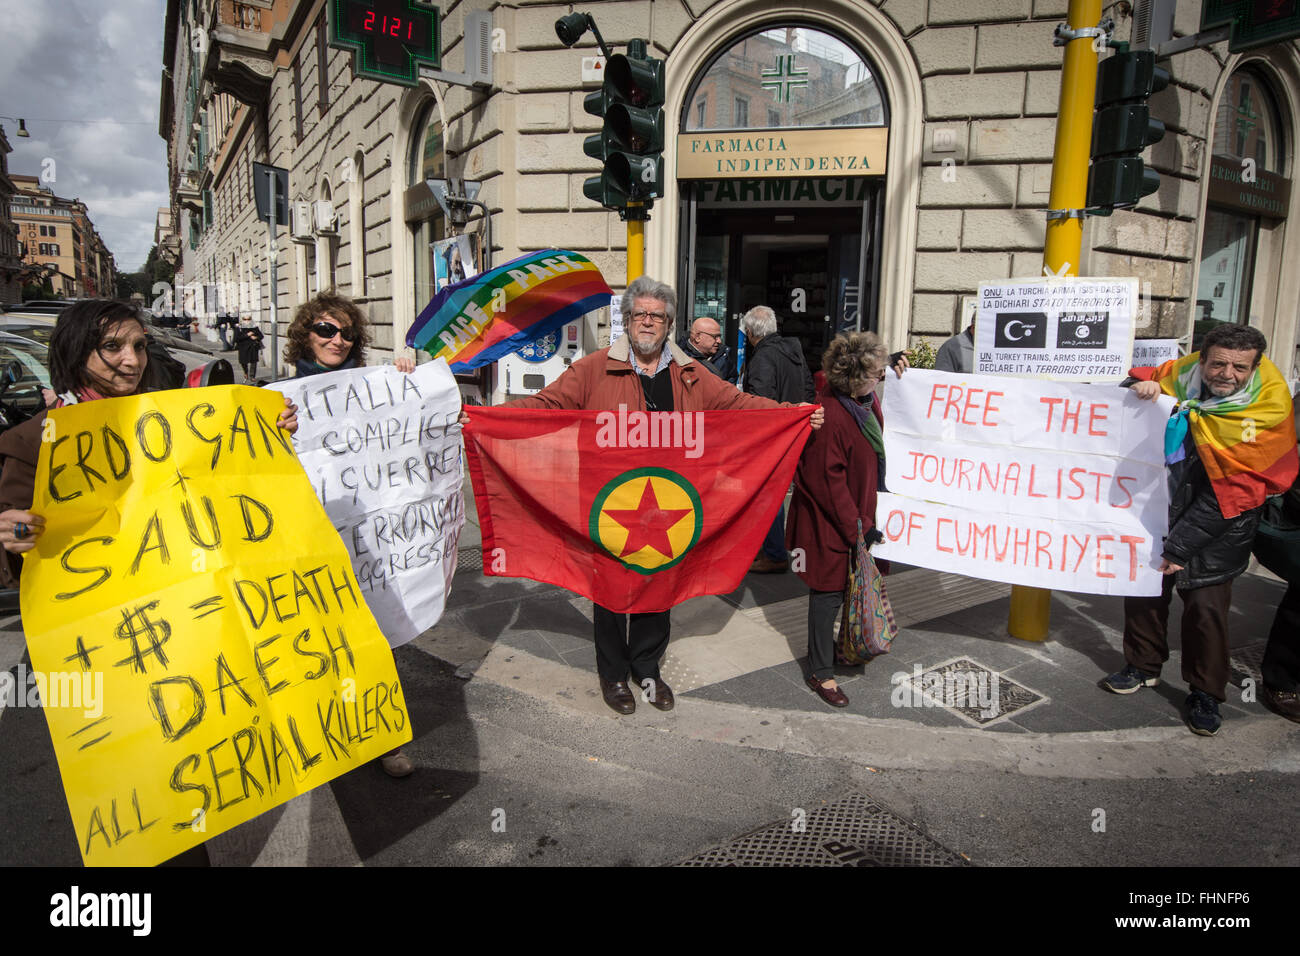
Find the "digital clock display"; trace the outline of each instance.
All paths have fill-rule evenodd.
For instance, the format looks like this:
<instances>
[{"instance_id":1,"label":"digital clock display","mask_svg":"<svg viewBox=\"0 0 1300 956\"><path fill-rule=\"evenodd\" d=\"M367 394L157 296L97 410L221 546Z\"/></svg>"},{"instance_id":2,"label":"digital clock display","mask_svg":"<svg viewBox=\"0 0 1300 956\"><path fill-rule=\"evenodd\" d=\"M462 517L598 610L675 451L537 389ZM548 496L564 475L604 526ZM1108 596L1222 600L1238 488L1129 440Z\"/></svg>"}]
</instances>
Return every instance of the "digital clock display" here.
<instances>
[{"instance_id":1,"label":"digital clock display","mask_svg":"<svg viewBox=\"0 0 1300 956\"><path fill-rule=\"evenodd\" d=\"M406 47L410 46L423 47L427 45L427 25L422 21L397 15L391 15L375 9L356 9L359 5L354 5L354 29L364 35L373 38L377 59L381 62L402 64L408 55Z\"/></svg>"},{"instance_id":2,"label":"digital clock display","mask_svg":"<svg viewBox=\"0 0 1300 956\"><path fill-rule=\"evenodd\" d=\"M418 82L419 63L440 67L440 11L425 0L330 0L330 41L333 46L354 50L355 54L354 67L359 75L410 86Z\"/></svg>"}]
</instances>

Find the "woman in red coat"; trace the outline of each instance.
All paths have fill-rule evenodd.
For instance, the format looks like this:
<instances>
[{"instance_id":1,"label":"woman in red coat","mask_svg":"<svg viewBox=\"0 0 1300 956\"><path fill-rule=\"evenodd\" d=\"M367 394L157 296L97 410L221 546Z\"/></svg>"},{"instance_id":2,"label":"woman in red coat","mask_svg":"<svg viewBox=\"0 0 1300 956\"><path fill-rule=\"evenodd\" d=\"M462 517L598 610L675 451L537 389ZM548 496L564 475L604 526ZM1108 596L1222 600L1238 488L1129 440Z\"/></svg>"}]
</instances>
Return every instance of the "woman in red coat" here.
<instances>
[{"instance_id":1,"label":"woman in red coat","mask_svg":"<svg viewBox=\"0 0 1300 956\"><path fill-rule=\"evenodd\" d=\"M786 532L787 547L803 549L805 569L797 572L809 587L809 686L830 705L843 708L849 702L833 677L833 628L842 607L859 518L868 541L873 539L877 491L880 486L884 461L881 411L873 393L888 359L884 348L873 333L852 332L836 336L821 361L827 383L817 396L825 411L825 424L809 438L796 472Z\"/></svg>"}]
</instances>

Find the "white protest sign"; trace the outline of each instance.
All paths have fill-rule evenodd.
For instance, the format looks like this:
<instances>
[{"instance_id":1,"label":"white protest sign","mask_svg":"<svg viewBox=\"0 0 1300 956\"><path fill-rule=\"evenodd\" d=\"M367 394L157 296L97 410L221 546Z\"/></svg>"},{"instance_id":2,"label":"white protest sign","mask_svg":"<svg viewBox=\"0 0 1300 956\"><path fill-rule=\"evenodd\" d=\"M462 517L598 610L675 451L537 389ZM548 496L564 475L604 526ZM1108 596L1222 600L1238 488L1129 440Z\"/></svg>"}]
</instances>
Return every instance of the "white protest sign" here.
<instances>
[{"instance_id":1,"label":"white protest sign","mask_svg":"<svg viewBox=\"0 0 1300 956\"><path fill-rule=\"evenodd\" d=\"M1119 381L1126 377L1132 352L1139 282L1133 278L1092 278L1060 277L1045 279L1020 279L981 283L975 335L975 373L1085 381Z\"/></svg>"},{"instance_id":2,"label":"white protest sign","mask_svg":"<svg viewBox=\"0 0 1300 956\"><path fill-rule=\"evenodd\" d=\"M622 296L616 295L611 297L610 310L610 340L611 344L619 338L625 332L621 310Z\"/></svg>"},{"instance_id":3,"label":"white protest sign","mask_svg":"<svg viewBox=\"0 0 1300 956\"><path fill-rule=\"evenodd\" d=\"M441 616L456 567L457 543L464 520L458 386L444 359L439 359L405 375L392 366L352 369L285 381L272 385L299 406L295 444L305 470L349 552L355 573L371 610L392 647L403 644L434 625Z\"/></svg>"},{"instance_id":4,"label":"white protest sign","mask_svg":"<svg viewBox=\"0 0 1300 956\"><path fill-rule=\"evenodd\" d=\"M872 550L881 557L985 579L1089 593L1154 595L1160 592L1159 560L1167 522L1168 499L1163 458L1163 435L1172 400L1142 401L1133 391L1112 386L1023 380L912 369L900 378L888 376L885 388L886 485L892 493L879 495L876 524L886 538Z\"/></svg>"},{"instance_id":5,"label":"white protest sign","mask_svg":"<svg viewBox=\"0 0 1300 956\"><path fill-rule=\"evenodd\" d=\"M883 493L878 496L877 523L886 540L873 547L873 555L927 568L1013 584L1084 593L1155 596L1160 593L1162 575L1150 565L1159 563L1159 541L1139 528L1100 526L1086 529L1078 523L983 512Z\"/></svg>"},{"instance_id":6,"label":"white protest sign","mask_svg":"<svg viewBox=\"0 0 1300 956\"><path fill-rule=\"evenodd\" d=\"M1179 358L1181 354L1178 339L1139 339L1134 342L1132 358L1132 367L1155 367L1167 361Z\"/></svg>"}]
</instances>

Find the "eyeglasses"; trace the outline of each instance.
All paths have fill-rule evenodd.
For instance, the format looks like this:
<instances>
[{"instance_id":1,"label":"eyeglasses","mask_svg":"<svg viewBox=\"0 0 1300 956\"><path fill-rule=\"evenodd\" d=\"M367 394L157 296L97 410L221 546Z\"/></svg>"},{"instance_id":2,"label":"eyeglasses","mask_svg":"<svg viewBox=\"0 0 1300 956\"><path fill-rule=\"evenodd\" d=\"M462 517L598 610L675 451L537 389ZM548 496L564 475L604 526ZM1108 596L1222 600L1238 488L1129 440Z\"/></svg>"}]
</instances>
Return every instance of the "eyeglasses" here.
<instances>
[{"instance_id":1,"label":"eyeglasses","mask_svg":"<svg viewBox=\"0 0 1300 956\"><path fill-rule=\"evenodd\" d=\"M719 340L723 337L721 333L711 333L703 331L695 333L703 337L715 339Z\"/></svg>"},{"instance_id":2,"label":"eyeglasses","mask_svg":"<svg viewBox=\"0 0 1300 956\"><path fill-rule=\"evenodd\" d=\"M667 317L666 313L661 311L650 312L648 311L636 311L632 313L633 320L642 321L648 319L657 324L662 324L666 321Z\"/></svg>"},{"instance_id":3,"label":"eyeglasses","mask_svg":"<svg viewBox=\"0 0 1300 956\"><path fill-rule=\"evenodd\" d=\"M356 330L352 328L344 328L325 322L317 322L310 327L311 332L323 339L330 340L340 333L345 342L354 342L358 336Z\"/></svg>"}]
</instances>

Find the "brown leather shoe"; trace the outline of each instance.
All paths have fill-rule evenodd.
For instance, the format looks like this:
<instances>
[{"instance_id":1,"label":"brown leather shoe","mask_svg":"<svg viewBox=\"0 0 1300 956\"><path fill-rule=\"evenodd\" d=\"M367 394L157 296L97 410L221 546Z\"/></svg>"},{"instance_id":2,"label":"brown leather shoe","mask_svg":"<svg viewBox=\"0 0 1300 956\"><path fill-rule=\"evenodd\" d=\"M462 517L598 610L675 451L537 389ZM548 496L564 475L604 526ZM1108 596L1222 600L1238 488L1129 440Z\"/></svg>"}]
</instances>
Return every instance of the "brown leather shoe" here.
<instances>
[{"instance_id":1,"label":"brown leather shoe","mask_svg":"<svg viewBox=\"0 0 1300 956\"><path fill-rule=\"evenodd\" d=\"M832 688L823 687L821 681L814 677L809 677L805 679L809 687L817 693L825 702L834 707L841 708L849 705L849 700L838 687Z\"/></svg>"},{"instance_id":2,"label":"brown leather shoe","mask_svg":"<svg viewBox=\"0 0 1300 956\"><path fill-rule=\"evenodd\" d=\"M1260 700L1267 708L1280 716L1293 722L1300 723L1300 696L1295 692L1280 691L1274 690L1265 684L1261 684Z\"/></svg>"},{"instance_id":3,"label":"brown leather shoe","mask_svg":"<svg viewBox=\"0 0 1300 956\"><path fill-rule=\"evenodd\" d=\"M760 554L751 565L748 573L786 573L789 569L789 561L780 562L771 560L764 555Z\"/></svg>"},{"instance_id":4,"label":"brown leather shoe","mask_svg":"<svg viewBox=\"0 0 1300 956\"><path fill-rule=\"evenodd\" d=\"M600 685L604 701L610 708L622 715L629 715L635 712L635 699L627 681L607 681L601 678Z\"/></svg>"},{"instance_id":5,"label":"brown leather shoe","mask_svg":"<svg viewBox=\"0 0 1300 956\"><path fill-rule=\"evenodd\" d=\"M675 700L672 690L661 678L647 678L637 682L642 689L642 699L647 700L653 706L662 711L668 711L673 709ZM646 685L646 681L651 681L650 687Z\"/></svg>"}]
</instances>

